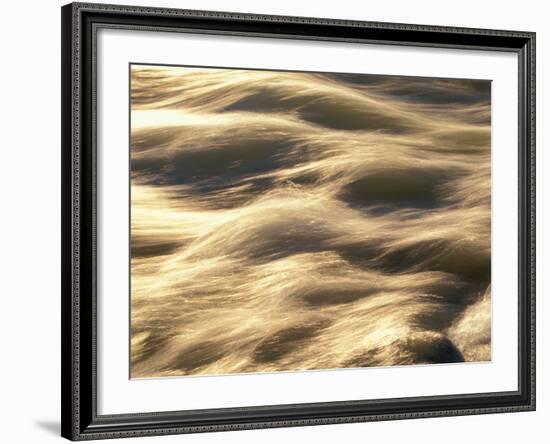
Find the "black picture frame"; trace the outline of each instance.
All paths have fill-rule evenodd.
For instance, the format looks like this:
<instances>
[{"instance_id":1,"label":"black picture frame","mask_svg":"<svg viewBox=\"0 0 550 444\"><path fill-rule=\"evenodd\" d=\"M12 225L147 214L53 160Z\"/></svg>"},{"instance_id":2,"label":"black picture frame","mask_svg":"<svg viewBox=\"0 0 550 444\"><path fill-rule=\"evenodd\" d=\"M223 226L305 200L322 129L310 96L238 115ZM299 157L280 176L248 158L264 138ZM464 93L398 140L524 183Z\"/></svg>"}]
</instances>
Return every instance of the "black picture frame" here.
<instances>
[{"instance_id":1,"label":"black picture frame","mask_svg":"<svg viewBox=\"0 0 550 444\"><path fill-rule=\"evenodd\" d=\"M62 80L62 332L62 437L78 440L308 425L524 411L535 410L535 33L524 32L294 17L78 3L62 6L61 61ZM518 391L339 402L110 415L97 415L96 344L96 180L95 40L98 27L191 32L362 43L370 43L513 52L517 54L519 70L519 131L518 148L519 170L519 225L518 242L519 248Z\"/></svg>"}]
</instances>

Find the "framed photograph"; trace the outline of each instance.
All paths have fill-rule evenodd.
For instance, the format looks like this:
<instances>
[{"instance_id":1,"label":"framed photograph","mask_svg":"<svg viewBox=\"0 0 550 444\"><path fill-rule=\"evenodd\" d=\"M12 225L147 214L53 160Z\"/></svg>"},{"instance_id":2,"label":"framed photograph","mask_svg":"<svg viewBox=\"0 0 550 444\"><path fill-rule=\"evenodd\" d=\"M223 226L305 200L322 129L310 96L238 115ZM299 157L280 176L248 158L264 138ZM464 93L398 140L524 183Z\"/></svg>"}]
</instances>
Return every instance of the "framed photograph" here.
<instances>
[{"instance_id":1,"label":"framed photograph","mask_svg":"<svg viewBox=\"0 0 550 444\"><path fill-rule=\"evenodd\" d=\"M78 440L535 410L535 34L525 32L74 3L62 7L62 436Z\"/></svg>"}]
</instances>

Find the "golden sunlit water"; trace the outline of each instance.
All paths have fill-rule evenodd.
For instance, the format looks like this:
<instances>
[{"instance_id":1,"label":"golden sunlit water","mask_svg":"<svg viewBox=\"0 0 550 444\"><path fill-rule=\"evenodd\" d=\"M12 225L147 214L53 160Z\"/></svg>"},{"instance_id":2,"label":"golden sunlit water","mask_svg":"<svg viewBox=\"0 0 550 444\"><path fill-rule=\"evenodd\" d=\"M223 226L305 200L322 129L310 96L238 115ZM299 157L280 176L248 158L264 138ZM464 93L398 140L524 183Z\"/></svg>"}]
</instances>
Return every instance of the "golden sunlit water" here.
<instances>
[{"instance_id":1,"label":"golden sunlit water","mask_svg":"<svg viewBox=\"0 0 550 444\"><path fill-rule=\"evenodd\" d=\"M490 233L491 211L490 82L344 74L330 74L131 65L131 374L132 378L343 368L491 360Z\"/></svg>"}]
</instances>

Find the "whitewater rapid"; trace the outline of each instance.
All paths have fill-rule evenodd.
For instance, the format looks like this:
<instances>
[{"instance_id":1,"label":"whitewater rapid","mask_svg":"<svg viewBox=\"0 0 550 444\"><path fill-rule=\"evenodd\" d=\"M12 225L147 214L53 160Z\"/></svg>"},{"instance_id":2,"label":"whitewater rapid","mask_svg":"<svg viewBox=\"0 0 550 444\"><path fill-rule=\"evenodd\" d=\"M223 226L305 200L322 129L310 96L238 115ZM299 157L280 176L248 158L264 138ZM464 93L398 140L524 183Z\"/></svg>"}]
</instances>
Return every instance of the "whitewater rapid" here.
<instances>
[{"instance_id":1,"label":"whitewater rapid","mask_svg":"<svg viewBox=\"0 0 550 444\"><path fill-rule=\"evenodd\" d=\"M381 76L166 67L131 65L131 377L145 377L285 371L491 360L491 217L490 82Z\"/></svg>"}]
</instances>

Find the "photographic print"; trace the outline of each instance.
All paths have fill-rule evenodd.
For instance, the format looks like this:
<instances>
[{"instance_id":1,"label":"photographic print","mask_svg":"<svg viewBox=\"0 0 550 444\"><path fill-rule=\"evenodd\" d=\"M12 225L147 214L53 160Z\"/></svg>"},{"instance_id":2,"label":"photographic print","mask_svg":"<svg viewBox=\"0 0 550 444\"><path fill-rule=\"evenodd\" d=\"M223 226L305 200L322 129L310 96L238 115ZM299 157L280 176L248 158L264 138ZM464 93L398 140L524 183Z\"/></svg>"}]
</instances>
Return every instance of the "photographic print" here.
<instances>
[{"instance_id":1,"label":"photographic print","mask_svg":"<svg viewBox=\"0 0 550 444\"><path fill-rule=\"evenodd\" d=\"M280 71L130 64L131 321L130 378L316 370L491 361L491 81L360 74Z\"/></svg>"},{"instance_id":2,"label":"photographic print","mask_svg":"<svg viewBox=\"0 0 550 444\"><path fill-rule=\"evenodd\" d=\"M72 440L84 440L530 411L536 410L536 180L536 36L534 32L251 14L139 6L74 3L61 7L61 435Z\"/></svg>"}]
</instances>

